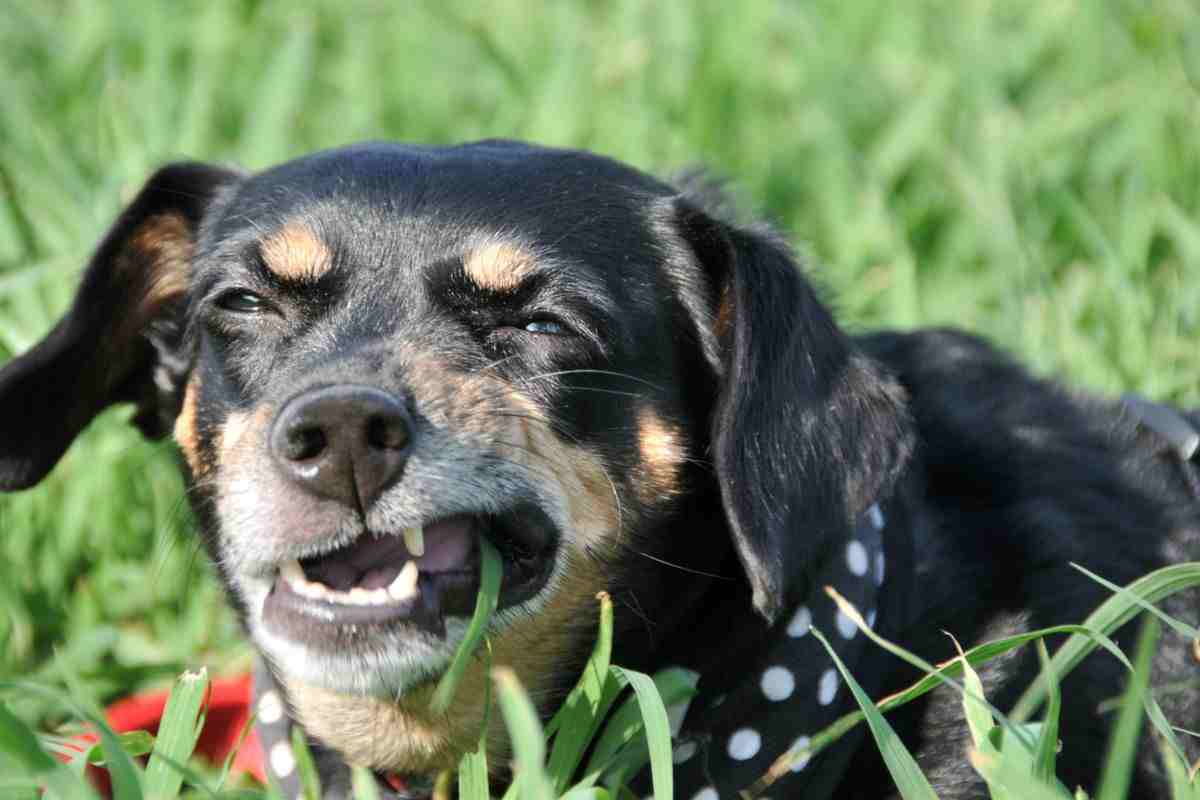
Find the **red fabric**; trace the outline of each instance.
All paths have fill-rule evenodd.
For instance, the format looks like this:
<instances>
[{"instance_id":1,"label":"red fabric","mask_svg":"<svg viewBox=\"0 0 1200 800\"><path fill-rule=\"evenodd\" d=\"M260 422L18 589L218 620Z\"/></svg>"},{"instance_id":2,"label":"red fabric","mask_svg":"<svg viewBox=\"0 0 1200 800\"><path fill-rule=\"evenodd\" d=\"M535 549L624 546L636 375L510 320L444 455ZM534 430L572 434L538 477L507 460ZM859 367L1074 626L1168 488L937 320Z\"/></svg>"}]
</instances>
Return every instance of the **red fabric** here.
<instances>
[{"instance_id":1,"label":"red fabric","mask_svg":"<svg viewBox=\"0 0 1200 800\"><path fill-rule=\"evenodd\" d=\"M196 753L215 763L223 763L236 746L240 735L251 715L253 685L252 674L248 672L231 678L214 680L210 685L205 723L197 744ZM108 724L118 733L144 730L156 734L170 693L168 689L138 694L121 700L109 706L106 713ZM231 775L248 773L265 785L266 779L262 747L255 730L251 730L243 741L231 767ZM109 790L107 774L102 770L90 765L87 776L97 788L107 794ZM98 734L89 732L72 738L80 744L76 749L82 754L99 740ZM65 762L70 760L68 755L55 756Z\"/></svg>"}]
</instances>

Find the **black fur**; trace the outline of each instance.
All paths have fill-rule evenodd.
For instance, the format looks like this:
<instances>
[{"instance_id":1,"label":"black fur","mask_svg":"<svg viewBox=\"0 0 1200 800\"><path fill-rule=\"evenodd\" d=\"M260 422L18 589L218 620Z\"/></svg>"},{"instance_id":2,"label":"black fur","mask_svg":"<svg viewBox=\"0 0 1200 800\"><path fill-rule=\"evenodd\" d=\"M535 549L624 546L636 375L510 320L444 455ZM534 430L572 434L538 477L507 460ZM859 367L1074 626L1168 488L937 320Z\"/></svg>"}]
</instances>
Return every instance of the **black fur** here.
<instances>
[{"instance_id":1,"label":"black fur","mask_svg":"<svg viewBox=\"0 0 1200 800\"><path fill-rule=\"evenodd\" d=\"M689 445L675 494L641 504L625 552L605 564L617 604L616 662L651 669L670 663L729 670L771 636L771 624L810 590L808 573L870 503L894 494L910 507L919 592L907 600L911 621L900 642L933 661L954 655L946 630L966 645L1021 630L1082 620L1107 594L1067 565L1074 560L1121 584L1170 562L1200 558L1200 504L1158 443L1115 405L1040 382L982 341L950 330L851 337L841 331L785 244L766 228L732 223L704 191L674 187L592 154L488 142L446 149L376 144L323 153L251 177L198 165L171 166L157 174L115 224L93 257L72 310L42 344L0 369L0 489L23 489L41 479L87 422L109 403L137 399L146 431L158 434L179 410L179 389L192 373L205 376L198 414L201 438L212 435L229 413L321 380L404 379L388 354L395 341L413 342L465 373L508 356L500 370L513 385L550 370L600 370L568 380L542 380L532 390L561 437L597 453L623 493L639 462L629 423L641 401L679 425ZM982 796L982 785L968 764L959 698L941 690L891 716L944 800ZM163 214L184 222L190 250L186 293L158 305L128 341L111 341L133 296L115 264L133 258L150 273L162 264L129 248L139 225ZM1095 707L1123 687L1122 669L1106 656L1092 656L1064 684L1061 775L1066 783L1093 786L1103 758L1109 721ZM515 294L494 297L463 282L459 246L466 236L481 229L511 231L544 247L554 266ZM311 286L291 283L265 271L255 255L259 234L295 217L318 231L331 248L336 267ZM273 328L249 329L214 310L214 298L233 285L250 285L281 310ZM983 670L990 700L1006 709L1038 673L1035 655L1023 651ZM584 335L533 349L496 336L544 308ZM887 776L872 745L857 754L837 797L889 797ZM1167 635L1156 663L1156 684L1196 677L1185 643ZM1174 724L1200 728L1199 691L1194 687L1159 700ZM1158 757L1147 738L1132 796L1163 796ZM192 493L203 535L219 556L212 494ZM1196 625L1196 591L1168 602L1168 610ZM898 662L886 688L901 689L916 675Z\"/></svg>"}]
</instances>

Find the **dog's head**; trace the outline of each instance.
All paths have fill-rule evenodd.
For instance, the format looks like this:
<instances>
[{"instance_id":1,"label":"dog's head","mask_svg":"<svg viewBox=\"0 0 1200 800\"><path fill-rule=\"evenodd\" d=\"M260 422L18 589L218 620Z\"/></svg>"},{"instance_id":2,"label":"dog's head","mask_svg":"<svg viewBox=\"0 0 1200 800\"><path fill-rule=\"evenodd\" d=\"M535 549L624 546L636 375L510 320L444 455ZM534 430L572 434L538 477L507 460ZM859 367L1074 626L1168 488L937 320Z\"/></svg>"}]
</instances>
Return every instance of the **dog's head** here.
<instances>
[{"instance_id":1,"label":"dog's head","mask_svg":"<svg viewBox=\"0 0 1200 800\"><path fill-rule=\"evenodd\" d=\"M537 697L551 697L591 647L596 592L613 592L622 618L656 622L679 616L704 592L719 591L772 619L804 590L804 572L890 484L907 453L900 394L840 332L782 243L765 232L724 222L699 197L592 154L493 142L443 149L372 144L313 155L252 176L194 163L170 166L155 174L99 245L71 311L37 347L0 369L0 489L24 488L40 480L96 412L117 401L137 403L136 423L149 435L175 433L202 535L251 637L286 683L296 711L314 733L362 764L414 771L451 763L477 735L484 677L476 664L447 717L428 714L428 691L461 640L479 583L479 538L486 538L503 556L500 608L490 631L496 662L512 664Z\"/></svg>"}]
</instances>

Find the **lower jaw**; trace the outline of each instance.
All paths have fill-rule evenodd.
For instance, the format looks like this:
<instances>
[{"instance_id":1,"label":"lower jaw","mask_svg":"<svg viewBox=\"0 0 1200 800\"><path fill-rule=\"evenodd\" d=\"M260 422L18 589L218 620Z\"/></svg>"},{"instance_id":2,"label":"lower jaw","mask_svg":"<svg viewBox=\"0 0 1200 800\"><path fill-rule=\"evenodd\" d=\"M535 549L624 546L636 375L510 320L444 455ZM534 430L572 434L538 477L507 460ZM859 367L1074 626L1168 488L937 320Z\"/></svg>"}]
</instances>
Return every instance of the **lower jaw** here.
<instances>
[{"instance_id":1,"label":"lower jaw","mask_svg":"<svg viewBox=\"0 0 1200 800\"><path fill-rule=\"evenodd\" d=\"M317 678L309 682L330 687L345 684L345 675L321 675L313 662L323 663L325 672L376 671L430 674L436 661L443 669L464 633L478 593L478 574L421 574L415 598L394 604L358 606L318 601L298 595L281 586L278 581L255 592L261 599L250 607L261 609L258 621L268 651L287 652L289 664L278 665L291 673L294 667ZM516 587L502 589L498 608L510 608L527 602L547 586L555 559L548 558L540 574ZM383 691L395 691L395 681L387 678ZM508 563L501 587L510 580ZM403 664L398 671L387 666Z\"/></svg>"}]
</instances>

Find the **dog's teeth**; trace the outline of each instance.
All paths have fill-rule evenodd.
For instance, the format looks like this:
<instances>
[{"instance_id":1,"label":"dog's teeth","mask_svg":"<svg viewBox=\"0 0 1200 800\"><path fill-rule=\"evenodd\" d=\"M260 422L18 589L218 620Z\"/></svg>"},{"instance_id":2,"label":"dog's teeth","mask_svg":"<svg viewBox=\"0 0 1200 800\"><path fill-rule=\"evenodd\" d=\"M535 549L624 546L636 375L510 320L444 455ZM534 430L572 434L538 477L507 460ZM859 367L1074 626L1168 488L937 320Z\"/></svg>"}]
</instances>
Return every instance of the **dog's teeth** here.
<instances>
[{"instance_id":1,"label":"dog's teeth","mask_svg":"<svg viewBox=\"0 0 1200 800\"><path fill-rule=\"evenodd\" d=\"M285 581L294 588L299 588L304 586L308 581L298 560L292 560L282 565L280 572Z\"/></svg>"},{"instance_id":2,"label":"dog's teeth","mask_svg":"<svg viewBox=\"0 0 1200 800\"><path fill-rule=\"evenodd\" d=\"M404 566L400 572L387 589L388 596L395 600L405 600L416 595L419 572L416 561L409 560Z\"/></svg>"},{"instance_id":3,"label":"dog's teeth","mask_svg":"<svg viewBox=\"0 0 1200 800\"><path fill-rule=\"evenodd\" d=\"M325 584L318 582L309 582L301 589L306 595L314 599L326 599L331 592Z\"/></svg>"},{"instance_id":4,"label":"dog's teeth","mask_svg":"<svg viewBox=\"0 0 1200 800\"><path fill-rule=\"evenodd\" d=\"M424 555L425 551L422 526L404 528L403 538L406 548L412 556L419 558Z\"/></svg>"},{"instance_id":5,"label":"dog's teeth","mask_svg":"<svg viewBox=\"0 0 1200 800\"><path fill-rule=\"evenodd\" d=\"M371 592L360 587L353 587L347 594L348 603L360 605L367 605L371 603Z\"/></svg>"}]
</instances>

